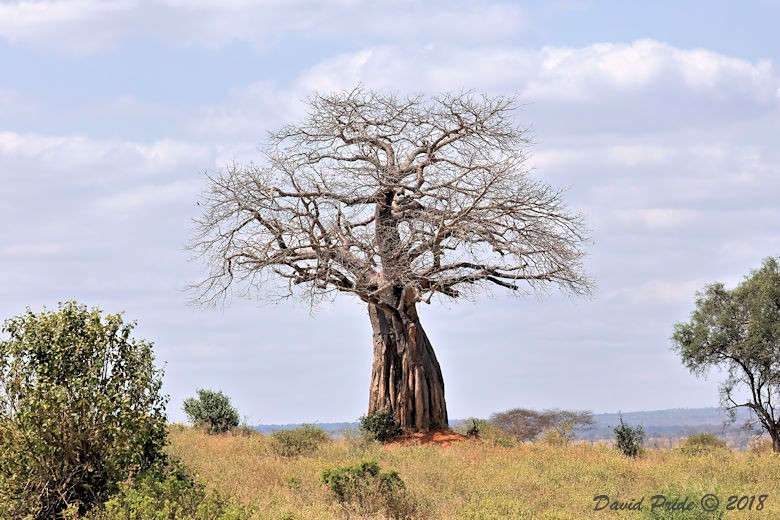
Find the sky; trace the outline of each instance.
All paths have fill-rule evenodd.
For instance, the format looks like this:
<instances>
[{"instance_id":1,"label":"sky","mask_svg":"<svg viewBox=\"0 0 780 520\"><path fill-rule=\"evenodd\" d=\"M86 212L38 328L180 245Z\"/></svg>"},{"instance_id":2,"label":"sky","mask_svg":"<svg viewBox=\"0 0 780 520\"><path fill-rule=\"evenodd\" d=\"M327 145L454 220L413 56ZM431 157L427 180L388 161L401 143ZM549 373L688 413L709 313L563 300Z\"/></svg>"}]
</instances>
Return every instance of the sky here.
<instances>
[{"instance_id":1,"label":"sky","mask_svg":"<svg viewBox=\"0 0 780 520\"><path fill-rule=\"evenodd\" d=\"M269 131L302 120L310 94L346 90L358 84L384 92L430 94L466 90L519 97L518 125L532 128L535 143L529 150L533 178L566 189L566 206L583 214L592 239L584 265L597 286L591 298L573 298L555 291L521 298L497 291L470 302L434 301L418 310L442 366L450 418L482 417L514 407L588 409L595 413L717 406L719 373L697 380L669 347L674 323L689 318L696 291L717 280L733 286L767 257L780 255L780 40L776 35L779 1L464 1L103 0L0 1L0 319L74 299L137 322L134 335L154 342L157 362L163 369L170 421L185 421L181 402L202 387L225 392L249 424L352 421L366 412L371 364L371 330L364 304L346 295L315 310L300 302L269 303L236 297L213 309L193 306L185 287L206 275L205 267L186 250L207 172L261 158L259 146Z\"/></svg>"}]
</instances>

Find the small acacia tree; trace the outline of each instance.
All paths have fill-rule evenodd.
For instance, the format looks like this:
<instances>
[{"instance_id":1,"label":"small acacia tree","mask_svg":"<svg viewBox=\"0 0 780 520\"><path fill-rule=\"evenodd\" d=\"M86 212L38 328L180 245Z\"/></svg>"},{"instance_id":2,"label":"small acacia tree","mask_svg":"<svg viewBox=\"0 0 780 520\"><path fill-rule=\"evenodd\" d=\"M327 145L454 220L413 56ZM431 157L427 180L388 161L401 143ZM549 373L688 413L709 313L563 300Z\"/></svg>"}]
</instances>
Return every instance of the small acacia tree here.
<instances>
[{"instance_id":1,"label":"small acacia tree","mask_svg":"<svg viewBox=\"0 0 780 520\"><path fill-rule=\"evenodd\" d=\"M490 422L518 440L523 441L530 441L536 438L546 430L555 429L563 439L569 439L573 434L574 430L593 425L594 421L591 411L576 411L553 409L539 411L520 408L493 414L490 418Z\"/></svg>"},{"instance_id":2,"label":"small acacia tree","mask_svg":"<svg viewBox=\"0 0 780 520\"><path fill-rule=\"evenodd\" d=\"M203 389L197 389L198 398L189 398L184 401L183 405L183 409L192 423L196 425L207 425L210 433L221 433L226 432L239 426L240 420L239 414L237 409L231 405L230 398L222 392Z\"/></svg>"},{"instance_id":3,"label":"small acacia tree","mask_svg":"<svg viewBox=\"0 0 780 520\"><path fill-rule=\"evenodd\" d=\"M232 165L212 177L201 204L203 212L191 247L203 256L209 268L208 276L197 287L197 300L210 304L226 295L237 281L250 293L258 292L262 298L302 296L314 304L339 292L353 295L365 302L373 331L373 365L367 414L391 409L406 432L448 427L443 378L434 350L420 322L416 306L438 295L455 299L489 287L508 289L519 294L553 285L576 294L590 290L580 265L585 238L580 217L565 210L560 191L530 178L526 164L527 132L512 121L513 98L480 96L469 93L400 97L357 88L349 92L312 96L306 120L270 134L263 165Z\"/></svg>"},{"instance_id":4,"label":"small acacia tree","mask_svg":"<svg viewBox=\"0 0 780 520\"><path fill-rule=\"evenodd\" d=\"M720 387L721 400L735 421L737 407L749 408L752 418L771 436L774 452L780 452L780 270L777 258L765 258L761 268L753 271L735 288L730 290L720 283L710 284L697 294L696 306L689 321L677 323L672 337L673 347L679 354L684 364L696 375L705 375L711 367L716 366L726 369L727 377Z\"/></svg>"},{"instance_id":5,"label":"small acacia tree","mask_svg":"<svg viewBox=\"0 0 780 520\"><path fill-rule=\"evenodd\" d=\"M132 324L124 324L120 315L101 316L100 311L72 302L59 305L58 311L28 312L5 321L1 331L8 337L0 342L0 515L4 518L53 518L72 505L83 511L108 498L120 482L164 460L163 450L166 440L165 397L160 394L162 372L154 368L151 343L131 338Z\"/></svg>"}]
</instances>

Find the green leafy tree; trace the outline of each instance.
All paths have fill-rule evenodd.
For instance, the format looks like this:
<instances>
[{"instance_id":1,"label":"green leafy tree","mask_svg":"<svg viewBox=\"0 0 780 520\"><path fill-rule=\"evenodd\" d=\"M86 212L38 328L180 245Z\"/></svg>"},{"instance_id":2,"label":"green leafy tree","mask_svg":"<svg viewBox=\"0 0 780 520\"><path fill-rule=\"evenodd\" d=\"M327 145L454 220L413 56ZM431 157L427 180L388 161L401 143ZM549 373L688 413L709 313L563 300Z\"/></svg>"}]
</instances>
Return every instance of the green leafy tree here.
<instances>
[{"instance_id":1,"label":"green leafy tree","mask_svg":"<svg viewBox=\"0 0 780 520\"><path fill-rule=\"evenodd\" d=\"M197 389L198 398L189 398L185 400L183 408L192 423L196 425L206 425L210 433L223 433L231 430L239 426L240 420L239 413L236 408L231 405L230 398L222 392L203 389Z\"/></svg>"},{"instance_id":2,"label":"green leafy tree","mask_svg":"<svg viewBox=\"0 0 780 520\"><path fill-rule=\"evenodd\" d=\"M686 367L697 376L705 376L711 367L719 367L726 370L727 378L720 386L721 402L730 411L732 419L736 420L736 409L742 407L751 410L752 424L757 423L771 436L774 452L780 452L780 333L780 268L777 257L764 260L761 268L753 271L735 289L728 289L721 283L710 284L697 294L696 308L687 322L677 323L672 337L673 349L677 351Z\"/></svg>"},{"instance_id":3,"label":"green leafy tree","mask_svg":"<svg viewBox=\"0 0 780 520\"><path fill-rule=\"evenodd\" d=\"M101 316L101 311L71 301L59 304L58 310L35 313L28 309L25 314L6 320L2 328L5 338L0 341L0 518L56 518L65 509L84 511L105 500L117 489L118 483L163 461L166 436L165 397L160 394L162 372L154 367L151 343L130 337L134 324L124 324L120 314Z\"/></svg>"}]
</instances>

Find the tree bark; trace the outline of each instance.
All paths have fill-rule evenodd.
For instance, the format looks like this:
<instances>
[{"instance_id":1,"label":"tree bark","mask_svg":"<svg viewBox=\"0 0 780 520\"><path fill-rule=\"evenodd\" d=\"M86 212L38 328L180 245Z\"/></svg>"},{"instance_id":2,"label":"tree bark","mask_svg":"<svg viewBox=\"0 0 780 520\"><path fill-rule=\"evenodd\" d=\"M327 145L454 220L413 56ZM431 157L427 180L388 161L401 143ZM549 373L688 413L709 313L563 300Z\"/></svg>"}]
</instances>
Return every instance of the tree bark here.
<instances>
[{"instance_id":1,"label":"tree bark","mask_svg":"<svg viewBox=\"0 0 780 520\"><path fill-rule=\"evenodd\" d=\"M772 440L773 450L774 453L780 453L780 429L776 429L778 430L771 431L769 432Z\"/></svg>"},{"instance_id":2,"label":"tree bark","mask_svg":"<svg viewBox=\"0 0 780 520\"><path fill-rule=\"evenodd\" d=\"M448 428L448 421L441 370L430 342L422 327L413 302L403 301L403 291L393 291L399 296L397 305L369 303L369 314L372 326L374 351L368 414L387 409L393 411L405 433L429 431Z\"/></svg>"}]
</instances>

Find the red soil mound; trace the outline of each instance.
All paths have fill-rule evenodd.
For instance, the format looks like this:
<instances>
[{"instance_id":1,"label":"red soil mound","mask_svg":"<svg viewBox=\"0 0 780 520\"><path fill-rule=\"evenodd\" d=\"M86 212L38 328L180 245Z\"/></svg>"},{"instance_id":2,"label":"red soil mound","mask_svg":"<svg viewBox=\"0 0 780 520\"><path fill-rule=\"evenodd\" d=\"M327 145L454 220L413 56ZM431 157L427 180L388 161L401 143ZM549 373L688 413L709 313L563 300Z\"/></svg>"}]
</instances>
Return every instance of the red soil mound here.
<instances>
[{"instance_id":1,"label":"red soil mound","mask_svg":"<svg viewBox=\"0 0 780 520\"><path fill-rule=\"evenodd\" d=\"M449 446L456 442L460 442L468 440L470 438L450 430L441 430L425 433L416 433L403 436L392 442L388 445L399 445L403 446L414 445L425 445L432 444L440 446Z\"/></svg>"}]
</instances>

